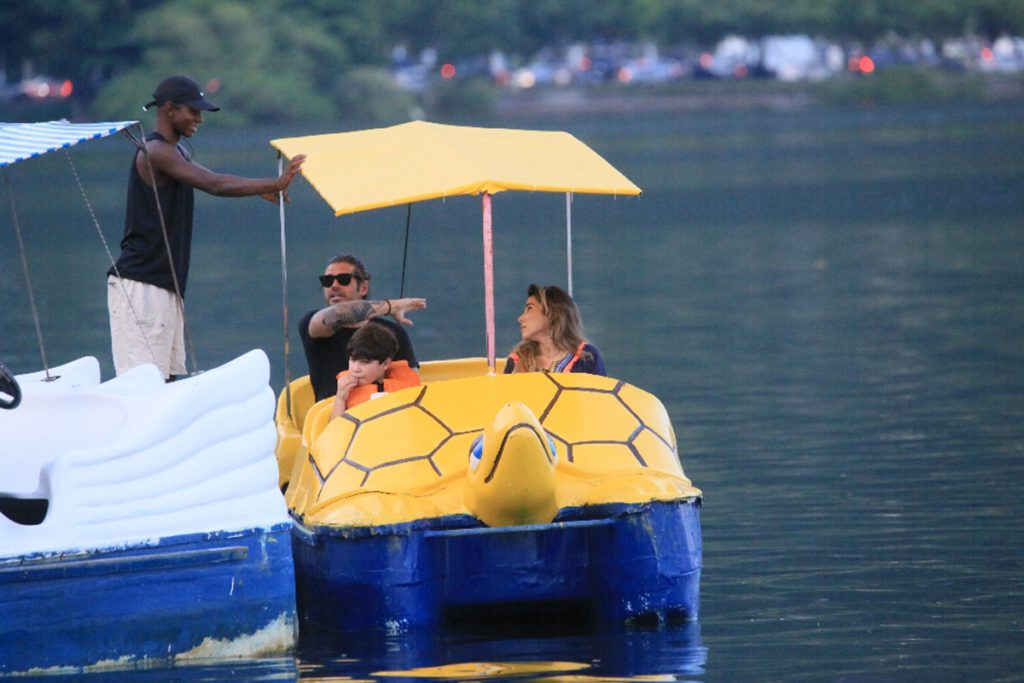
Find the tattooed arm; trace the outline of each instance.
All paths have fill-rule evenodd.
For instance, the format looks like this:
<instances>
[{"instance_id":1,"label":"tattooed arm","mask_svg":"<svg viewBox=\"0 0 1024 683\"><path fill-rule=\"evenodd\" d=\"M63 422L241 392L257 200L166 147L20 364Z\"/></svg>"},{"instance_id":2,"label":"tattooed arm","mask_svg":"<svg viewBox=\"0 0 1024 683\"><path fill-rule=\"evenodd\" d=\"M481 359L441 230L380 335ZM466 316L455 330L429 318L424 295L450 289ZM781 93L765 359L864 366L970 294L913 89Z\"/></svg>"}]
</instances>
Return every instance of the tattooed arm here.
<instances>
[{"instance_id":1,"label":"tattooed arm","mask_svg":"<svg viewBox=\"0 0 1024 683\"><path fill-rule=\"evenodd\" d=\"M323 308L312 316L308 329L310 337L317 338L330 337L343 327L353 327L374 317L390 315L397 321L403 324L412 325L411 321L406 318L405 313L426 308L426 300L422 298L405 298L401 299L386 299L382 301L359 300L342 302Z\"/></svg>"}]
</instances>

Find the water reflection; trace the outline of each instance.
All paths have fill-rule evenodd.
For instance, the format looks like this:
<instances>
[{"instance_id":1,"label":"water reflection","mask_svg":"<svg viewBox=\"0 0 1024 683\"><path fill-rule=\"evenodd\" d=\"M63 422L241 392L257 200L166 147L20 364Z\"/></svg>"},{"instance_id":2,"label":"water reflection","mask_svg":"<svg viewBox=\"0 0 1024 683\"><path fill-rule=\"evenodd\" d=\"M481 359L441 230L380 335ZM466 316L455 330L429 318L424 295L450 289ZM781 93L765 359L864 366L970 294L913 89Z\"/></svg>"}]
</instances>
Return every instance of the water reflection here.
<instances>
[{"instance_id":1,"label":"water reflection","mask_svg":"<svg viewBox=\"0 0 1024 683\"><path fill-rule=\"evenodd\" d=\"M504 678L542 680L677 680L703 673L708 653L702 642L699 623L691 623L655 629L619 629L597 632L570 628L571 633L556 623L538 631L494 626L469 632L461 631L417 632L394 636L378 634L331 634L303 635L297 657L301 681L348 680L475 680L487 678Z\"/></svg>"}]
</instances>

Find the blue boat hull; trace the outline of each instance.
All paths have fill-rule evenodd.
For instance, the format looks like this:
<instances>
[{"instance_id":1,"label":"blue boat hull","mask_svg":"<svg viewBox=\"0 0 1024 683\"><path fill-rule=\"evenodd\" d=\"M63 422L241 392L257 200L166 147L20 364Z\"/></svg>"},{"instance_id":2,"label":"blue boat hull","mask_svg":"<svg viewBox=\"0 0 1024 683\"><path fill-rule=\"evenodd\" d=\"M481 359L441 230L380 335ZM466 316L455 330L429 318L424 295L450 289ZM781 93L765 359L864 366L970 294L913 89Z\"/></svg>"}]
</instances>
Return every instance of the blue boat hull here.
<instances>
[{"instance_id":1,"label":"blue boat hull","mask_svg":"<svg viewBox=\"0 0 1024 683\"><path fill-rule=\"evenodd\" d=\"M153 546L59 555L45 555L0 561L0 674L59 668L79 670L107 666L127 666L178 661L191 657L246 656L265 650L285 651L294 646L297 628L290 524L280 524L270 529L194 534L165 538Z\"/></svg>"},{"instance_id":2,"label":"blue boat hull","mask_svg":"<svg viewBox=\"0 0 1024 683\"><path fill-rule=\"evenodd\" d=\"M698 499L684 501L602 505L562 510L552 524L490 528L471 517L461 515L397 525L365 528L295 527L294 559L298 583L298 610L304 624L344 631L382 628L393 631L434 626L455 615L471 615L476 611L519 613L528 608L538 616L573 605L595 622L612 624L641 620L697 619L702 551Z\"/></svg>"}]
</instances>

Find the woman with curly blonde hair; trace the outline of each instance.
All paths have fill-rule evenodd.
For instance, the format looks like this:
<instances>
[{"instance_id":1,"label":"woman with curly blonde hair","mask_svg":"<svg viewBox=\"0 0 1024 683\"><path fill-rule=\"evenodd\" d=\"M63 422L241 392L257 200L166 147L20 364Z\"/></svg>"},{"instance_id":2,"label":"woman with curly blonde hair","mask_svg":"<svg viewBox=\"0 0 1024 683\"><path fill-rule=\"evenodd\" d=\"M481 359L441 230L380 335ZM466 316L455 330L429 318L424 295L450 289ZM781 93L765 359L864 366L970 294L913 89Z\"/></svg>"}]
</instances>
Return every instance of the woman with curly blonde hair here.
<instances>
[{"instance_id":1,"label":"woman with curly blonde hair","mask_svg":"<svg viewBox=\"0 0 1024 683\"><path fill-rule=\"evenodd\" d=\"M599 349L586 341L578 308L572 298L561 288L554 286L541 287L532 283L528 289L528 295L523 312L518 319L523 340L509 354L504 373L541 371L552 372L580 372L601 375L607 375Z\"/></svg>"}]
</instances>

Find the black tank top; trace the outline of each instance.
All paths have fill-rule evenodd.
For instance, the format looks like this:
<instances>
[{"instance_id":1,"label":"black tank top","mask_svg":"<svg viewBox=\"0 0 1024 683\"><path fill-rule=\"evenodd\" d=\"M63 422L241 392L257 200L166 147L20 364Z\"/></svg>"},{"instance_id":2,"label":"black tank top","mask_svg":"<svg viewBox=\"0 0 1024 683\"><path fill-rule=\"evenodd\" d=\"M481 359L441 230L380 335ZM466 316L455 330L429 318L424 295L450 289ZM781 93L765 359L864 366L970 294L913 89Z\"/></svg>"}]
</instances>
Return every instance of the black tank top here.
<instances>
[{"instance_id":1,"label":"black tank top","mask_svg":"<svg viewBox=\"0 0 1024 683\"><path fill-rule=\"evenodd\" d=\"M121 245L121 253L116 262L117 273L112 266L108 274L119 274L123 277L153 285L173 292L175 287L152 187L143 182L133 157L128 185L125 230ZM194 191L191 186L168 178L168 183L157 188L174 266L183 298L188 277L193 224ZM166 141L160 133L152 132L146 139ZM187 161L189 157L179 146L178 150Z\"/></svg>"}]
</instances>

